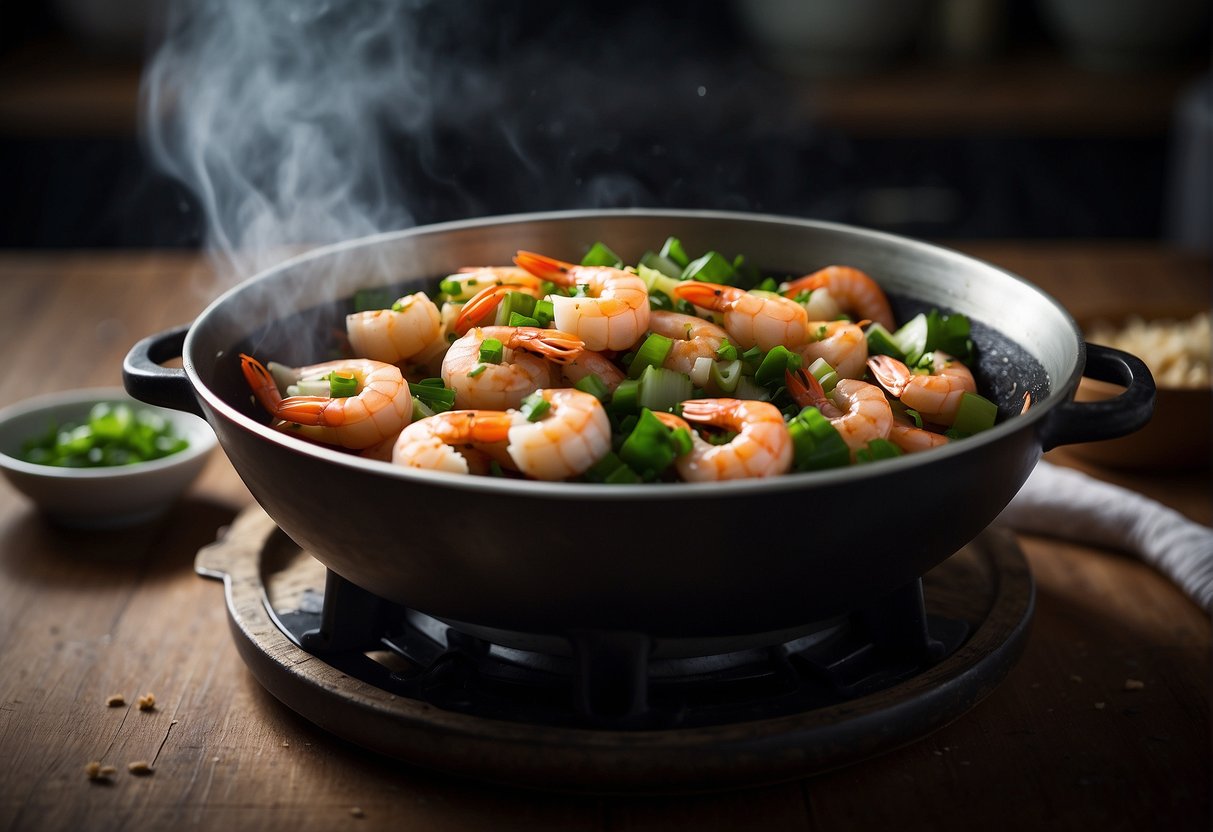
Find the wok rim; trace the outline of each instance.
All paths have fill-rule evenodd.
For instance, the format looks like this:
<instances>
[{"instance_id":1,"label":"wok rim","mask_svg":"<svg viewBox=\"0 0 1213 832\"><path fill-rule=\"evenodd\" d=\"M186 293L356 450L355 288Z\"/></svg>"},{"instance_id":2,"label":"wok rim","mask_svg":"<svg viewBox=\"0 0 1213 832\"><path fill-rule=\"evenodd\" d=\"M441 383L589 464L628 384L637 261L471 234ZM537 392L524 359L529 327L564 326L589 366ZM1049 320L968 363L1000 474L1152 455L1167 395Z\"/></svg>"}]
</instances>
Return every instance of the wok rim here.
<instances>
[{"instance_id":1,"label":"wok rim","mask_svg":"<svg viewBox=\"0 0 1213 832\"><path fill-rule=\"evenodd\" d=\"M946 246L853 225L774 214L712 210L627 208L623 209L587 209L496 215L409 227L323 245L287 259L244 280L220 294L190 324L182 347L182 366L194 390L218 414L237 427L290 452L376 475L492 495L531 496L548 499L577 500L591 498L623 501L752 496L770 492L845 485L892 473L928 466L999 443L1022 430L1032 429L1069 398L1084 373L1086 346L1077 322L1055 298L1027 279L1008 270ZM671 218L788 225L868 238L903 247L925 249L970 268L977 266L1022 284L1051 305L1068 324L1076 347L1075 361L1064 381L1049 378L1050 392L1043 402L1033 402L1027 413L1018 414L977 435L925 452L823 471L791 472L776 477L700 483L645 483L629 485L471 476L409 468L361 457L286 435L241 413L203 382L193 358L195 339L208 320L238 294L302 264L353 249L381 245L390 241L501 225L602 218L651 219ZM992 322L981 322L997 330Z\"/></svg>"}]
</instances>

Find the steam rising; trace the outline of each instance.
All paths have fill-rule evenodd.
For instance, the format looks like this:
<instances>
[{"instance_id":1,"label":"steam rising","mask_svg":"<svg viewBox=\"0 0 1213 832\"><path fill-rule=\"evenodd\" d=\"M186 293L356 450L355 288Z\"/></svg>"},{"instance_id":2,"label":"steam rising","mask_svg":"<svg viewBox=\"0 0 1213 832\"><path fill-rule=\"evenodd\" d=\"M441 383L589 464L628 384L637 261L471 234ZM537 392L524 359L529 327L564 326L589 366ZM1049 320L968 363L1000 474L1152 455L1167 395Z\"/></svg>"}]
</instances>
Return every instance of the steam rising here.
<instances>
[{"instance_id":1,"label":"steam rising","mask_svg":"<svg viewBox=\"0 0 1213 832\"><path fill-rule=\"evenodd\" d=\"M169 8L164 41L149 64L143 82L145 139L157 165L186 184L199 199L208 221L208 244L237 278L247 276L281 258L284 251L412 225L389 143L422 132L429 120L430 92L418 83L424 74L411 15L426 3L388 0L333 3L317 0L179 0Z\"/></svg>"}]
</instances>

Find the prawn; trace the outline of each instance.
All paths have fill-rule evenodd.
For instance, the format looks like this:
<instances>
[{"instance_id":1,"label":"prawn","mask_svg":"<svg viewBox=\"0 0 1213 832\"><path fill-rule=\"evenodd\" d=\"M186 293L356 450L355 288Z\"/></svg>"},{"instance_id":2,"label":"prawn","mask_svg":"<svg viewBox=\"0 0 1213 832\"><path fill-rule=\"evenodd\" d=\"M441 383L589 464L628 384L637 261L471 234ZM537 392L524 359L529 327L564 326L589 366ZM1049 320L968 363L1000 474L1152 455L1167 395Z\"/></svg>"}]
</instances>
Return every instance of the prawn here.
<instances>
[{"instance_id":1,"label":"prawn","mask_svg":"<svg viewBox=\"0 0 1213 832\"><path fill-rule=\"evenodd\" d=\"M723 325L729 336L740 348L747 349L756 346L765 351L777 345L793 348L805 342L808 334L808 320L804 308L794 301L780 296L750 293L736 287L692 281L686 281L679 284L674 291L678 298L686 300L696 306L723 313Z\"/></svg>"},{"instance_id":2,"label":"prawn","mask_svg":"<svg viewBox=\"0 0 1213 832\"><path fill-rule=\"evenodd\" d=\"M583 350L571 361L560 366L562 380L573 387L586 376L596 376L606 386L607 390L613 392L626 377L625 373L612 361L604 354L588 350Z\"/></svg>"},{"instance_id":3,"label":"prawn","mask_svg":"<svg viewBox=\"0 0 1213 832\"><path fill-rule=\"evenodd\" d=\"M806 366L819 358L825 360L842 378L861 378L864 374L868 352L866 335L859 325L846 321L810 322L811 339L796 349Z\"/></svg>"},{"instance_id":4,"label":"prawn","mask_svg":"<svg viewBox=\"0 0 1213 832\"><path fill-rule=\"evenodd\" d=\"M552 382L552 363L566 363L576 358L584 347L581 340L565 332L529 327L494 327L475 327L451 345L442 361L441 376L445 385L455 391L455 409L478 408L503 411L520 405L522 399L538 389L550 386ZM480 361L481 343L490 338L500 341L505 349L500 365Z\"/></svg>"},{"instance_id":5,"label":"prawn","mask_svg":"<svg viewBox=\"0 0 1213 832\"><path fill-rule=\"evenodd\" d=\"M455 410L440 413L414 422L403 429L392 446L391 462L399 466L464 474L489 469L488 459L497 455L487 450L493 446L501 447L508 439L508 434L514 419L512 414L502 411L480 410Z\"/></svg>"},{"instance_id":6,"label":"prawn","mask_svg":"<svg viewBox=\"0 0 1213 832\"><path fill-rule=\"evenodd\" d=\"M893 423L892 409L882 390L877 386L855 379L841 379L829 395L825 393L819 381L810 373L800 369L786 374L788 392L799 405L817 407L838 432L850 450L853 462L857 451L862 450L874 439L888 439Z\"/></svg>"},{"instance_id":7,"label":"prawn","mask_svg":"<svg viewBox=\"0 0 1213 832\"><path fill-rule=\"evenodd\" d=\"M650 315L647 286L638 276L620 269L602 266L583 266L565 262L527 251L519 251L514 258L515 263L537 277L565 287L576 286L583 288L587 296L570 297L550 294L556 328L571 333L585 341L585 348L595 351L626 349L634 344L646 330Z\"/></svg>"},{"instance_id":8,"label":"prawn","mask_svg":"<svg viewBox=\"0 0 1213 832\"><path fill-rule=\"evenodd\" d=\"M611 451L611 427L605 409L593 395L572 388L557 388L536 391L550 406L548 412L534 422L519 412L513 412L513 423L508 432L508 453L520 471L531 478L543 480L561 480L582 474Z\"/></svg>"},{"instance_id":9,"label":"prawn","mask_svg":"<svg viewBox=\"0 0 1213 832\"><path fill-rule=\"evenodd\" d=\"M392 364L419 356L435 344L441 343L440 313L436 305L422 291L399 298L390 309L369 310L346 315L346 331L352 350L361 357Z\"/></svg>"},{"instance_id":10,"label":"prawn","mask_svg":"<svg viewBox=\"0 0 1213 832\"><path fill-rule=\"evenodd\" d=\"M241 353L242 372L259 402L276 420L274 427L285 432L295 433L317 441L355 450L368 448L396 435L411 420L412 400L408 384L395 365L368 359L345 359L307 366L294 371L298 379L321 379L334 372L352 377L357 385L354 395L343 397L315 395L282 396L270 371L252 356Z\"/></svg>"},{"instance_id":11,"label":"prawn","mask_svg":"<svg viewBox=\"0 0 1213 832\"><path fill-rule=\"evenodd\" d=\"M719 349L728 340L728 333L724 328L696 316L666 311L654 311L650 313L649 331L672 339L673 343L664 363L664 367L690 375L697 359L703 357L715 360Z\"/></svg>"},{"instance_id":12,"label":"prawn","mask_svg":"<svg viewBox=\"0 0 1213 832\"><path fill-rule=\"evenodd\" d=\"M914 372L902 362L889 356L879 355L869 358L867 364L873 376L880 385L907 407L916 410L928 421L946 425L952 424L964 393L976 393L976 384L971 372L959 361L939 350L931 354L931 372Z\"/></svg>"},{"instance_id":13,"label":"prawn","mask_svg":"<svg viewBox=\"0 0 1213 832\"><path fill-rule=\"evenodd\" d=\"M674 461L680 476L685 481L699 482L768 477L786 473L791 467L793 456L792 440L785 422L778 408L767 402L726 398L690 400L682 404L682 416L684 420L702 425L709 425L736 432L736 436L726 444L712 445L692 430L692 450ZM680 427L677 423L662 414L656 414L667 426Z\"/></svg>"},{"instance_id":14,"label":"prawn","mask_svg":"<svg viewBox=\"0 0 1213 832\"><path fill-rule=\"evenodd\" d=\"M483 288L476 292L462 307L452 329L457 335L464 335L472 326L483 325L495 311L503 298L511 292L517 292L529 295L538 299L544 296L543 283L541 279L518 267L486 267L480 272L489 272L497 276ZM483 277L479 282L486 282Z\"/></svg>"},{"instance_id":15,"label":"prawn","mask_svg":"<svg viewBox=\"0 0 1213 832\"><path fill-rule=\"evenodd\" d=\"M785 284L780 288L786 298L794 298L806 291L813 292L824 289L830 297L842 310L866 320L877 322L889 330L895 329L895 321L888 298L878 284L863 271L847 266L831 265Z\"/></svg>"}]
</instances>

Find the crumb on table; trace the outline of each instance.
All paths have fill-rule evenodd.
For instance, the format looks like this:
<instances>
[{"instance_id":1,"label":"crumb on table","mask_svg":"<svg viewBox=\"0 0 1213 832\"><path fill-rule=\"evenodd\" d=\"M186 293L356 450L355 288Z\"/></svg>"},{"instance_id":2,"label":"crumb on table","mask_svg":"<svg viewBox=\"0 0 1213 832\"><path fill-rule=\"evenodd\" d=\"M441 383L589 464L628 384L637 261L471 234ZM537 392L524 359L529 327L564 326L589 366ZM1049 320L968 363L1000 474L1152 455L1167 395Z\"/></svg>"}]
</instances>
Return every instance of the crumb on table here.
<instances>
[{"instance_id":1,"label":"crumb on table","mask_svg":"<svg viewBox=\"0 0 1213 832\"><path fill-rule=\"evenodd\" d=\"M125 705L126 701L124 695L118 693L116 694L112 694L106 698L106 705L109 707L121 707Z\"/></svg>"},{"instance_id":2,"label":"crumb on table","mask_svg":"<svg viewBox=\"0 0 1213 832\"><path fill-rule=\"evenodd\" d=\"M147 776L152 774L153 770L149 764L145 761L136 761L128 764L128 771L132 774L138 776Z\"/></svg>"},{"instance_id":3,"label":"crumb on table","mask_svg":"<svg viewBox=\"0 0 1213 832\"><path fill-rule=\"evenodd\" d=\"M139 710L148 711L155 709L156 699L153 693L148 692L138 698L137 703Z\"/></svg>"}]
</instances>

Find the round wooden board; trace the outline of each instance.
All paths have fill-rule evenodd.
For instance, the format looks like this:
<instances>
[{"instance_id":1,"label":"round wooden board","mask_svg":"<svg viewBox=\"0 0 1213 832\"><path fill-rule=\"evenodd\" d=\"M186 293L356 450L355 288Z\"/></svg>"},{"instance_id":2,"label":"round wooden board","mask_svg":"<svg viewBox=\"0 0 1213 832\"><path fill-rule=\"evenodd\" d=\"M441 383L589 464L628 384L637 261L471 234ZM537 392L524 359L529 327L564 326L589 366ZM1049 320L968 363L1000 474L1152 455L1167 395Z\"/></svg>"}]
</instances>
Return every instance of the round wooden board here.
<instances>
[{"instance_id":1,"label":"round wooden board","mask_svg":"<svg viewBox=\"0 0 1213 832\"><path fill-rule=\"evenodd\" d=\"M773 783L847 765L923 738L973 707L1003 680L1022 652L1034 606L1034 587L1027 563L1012 534L991 527L923 578L927 613L969 623L970 636L956 651L915 677L875 694L789 716L718 726L654 730L603 730L530 725L455 713L384 691L350 676L297 646L283 632L270 610L288 608L323 588L324 567L296 546L258 506L243 511L222 539L198 552L197 572L224 580L230 625L240 654L260 683L287 706L331 733L365 748L431 769L477 779L545 790L592 792L690 792Z\"/></svg>"}]
</instances>

